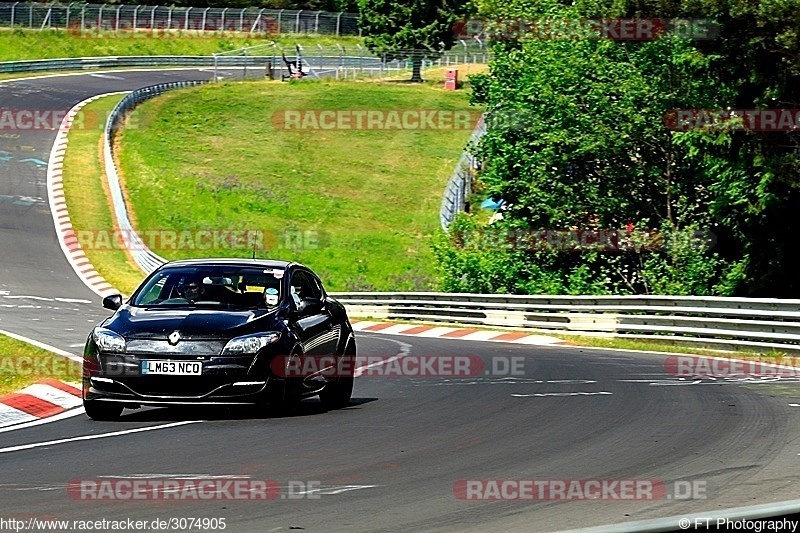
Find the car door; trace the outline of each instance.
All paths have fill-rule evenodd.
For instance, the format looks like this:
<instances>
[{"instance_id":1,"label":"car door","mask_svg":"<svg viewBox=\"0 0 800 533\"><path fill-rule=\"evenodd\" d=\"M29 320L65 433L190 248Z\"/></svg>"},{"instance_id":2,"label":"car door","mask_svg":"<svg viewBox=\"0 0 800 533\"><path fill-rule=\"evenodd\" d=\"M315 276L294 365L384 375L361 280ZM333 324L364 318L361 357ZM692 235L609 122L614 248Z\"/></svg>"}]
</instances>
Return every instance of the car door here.
<instances>
[{"instance_id":1,"label":"car door","mask_svg":"<svg viewBox=\"0 0 800 533\"><path fill-rule=\"evenodd\" d=\"M324 303L322 290L318 280L308 271L297 269L291 274L290 283L290 288L295 317L296 330L301 342L304 354L309 355L327 355L335 353L339 337L339 327L335 327L332 317Z\"/></svg>"}]
</instances>

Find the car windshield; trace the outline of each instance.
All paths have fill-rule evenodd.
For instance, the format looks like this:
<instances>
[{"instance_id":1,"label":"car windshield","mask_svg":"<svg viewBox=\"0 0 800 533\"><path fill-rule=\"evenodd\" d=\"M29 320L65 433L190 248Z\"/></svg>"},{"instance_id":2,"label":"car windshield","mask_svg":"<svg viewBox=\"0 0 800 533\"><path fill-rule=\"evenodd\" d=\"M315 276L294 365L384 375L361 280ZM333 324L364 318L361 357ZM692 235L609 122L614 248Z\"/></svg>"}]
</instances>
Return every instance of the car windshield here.
<instances>
[{"instance_id":1,"label":"car windshield","mask_svg":"<svg viewBox=\"0 0 800 533\"><path fill-rule=\"evenodd\" d=\"M253 309L258 308L269 308L277 306L282 296L281 281L285 272L283 268L263 268L228 266L193 266L191 267L170 267L162 269L149 279L137 292L132 302L132 306L145 307L208 307L228 309L235 308Z\"/></svg>"}]
</instances>

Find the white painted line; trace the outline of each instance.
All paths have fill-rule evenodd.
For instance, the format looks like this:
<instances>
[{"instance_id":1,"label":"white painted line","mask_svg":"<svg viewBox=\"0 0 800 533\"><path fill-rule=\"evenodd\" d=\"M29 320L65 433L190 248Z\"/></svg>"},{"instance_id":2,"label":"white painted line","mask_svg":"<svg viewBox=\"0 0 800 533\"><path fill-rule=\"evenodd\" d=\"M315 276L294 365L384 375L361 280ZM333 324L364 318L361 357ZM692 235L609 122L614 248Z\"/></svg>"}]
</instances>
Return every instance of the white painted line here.
<instances>
[{"instance_id":1,"label":"white painted line","mask_svg":"<svg viewBox=\"0 0 800 533\"><path fill-rule=\"evenodd\" d=\"M122 80L126 78L117 76L101 74L93 73L90 74L87 74L91 77L106 79L118 80Z\"/></svg>"},{"instance_id":2,"label":"white painted line","mask_svg":"<svg viewBox=\"0 0 800 533\"><path fill-rule=\"evenodd\" d=\"M82 399L79 397L46 384L35 383L19 391L20 393L27 394L62 407L66 409L70 409L82 405Z\"/></svg>"},{"instance_id":3,"label":"white painted line","mask_svg":"<svg viewBox=\"0 0 800 533\"><path fill-rule=\"evenodd\" d=\"M13 339L28 343L40 348L68 358L77 362L82 362L82 357L78 356L44 343L16 334L4 330L0 330L0 334L7 336Z\"/></svg>"},{"instance_id":4,"label":"white painted line","mask_svg":"<svg viewBox=\"0 0 800 533\"><path fill-rule=\"evenodd\" d=\"M511 394L512 397L524 398L531 397L555 397L578 396L610 395L614 394L607 391L600 391L598 392L562 392L544 393L522 394Z\"/></svg>"},{"instance_id":5,"label":"white painted line","mask_svg":"<svg viewBox=\"0 0 800 533\"><path fill-rule=\"evenodd\" d=\"M560 339L543 335L529 335L511 342L522 344L533 345L540 345L559 344L565 342Z\"/></svg>"},{"instance_id":6,"label":"white painted line","mask_svg":"<svg viewBox=\"0 0 800 533\"><path fill-rule=\"evenodd\" d=\"M56 445L73 442L101 439L129 434L165 429L191 424L199 423L203 421L182 421L156 426L145 427L100 434L88 435L48 441L27 444L8 447L4 448L0 448L0 453L6 453Z\"/></svg>"},{"instance_id":7,"label":"white painted line","mask_svg":"<svg viewBox=\"0 0 800 533\"><path fill-rule=\"evenodd\" d=\"M57 421L83 414L85 413L84 409L81 406L80 408L72 409L49 417L41 418L7 427L0 428L0 433L17 430L40 425Z\"/></svg>"},{"instance_id":8,"label":"white painted line","mask_svg":"<svg viewBox=\"0 0 800 533\"><path fill-rule=\"evenodd\" d=\"M76 303L91 304L94 303L90 300L71 298L64 298L56 297L55 300L60 302L69 303Z\"/></svg>"},{"instance_id":9,"label":"white painted line","mask_svg":"<svg viewBox=\"0 0 800 533\"><path fill-rule=\"evenodd\" d=\"M4 427L38 419L36 417L5 404L0 403L0 427Z\"/></svg>"},{"instance_id":10,"label":"white painted line","mask_svg":"<svg viewBox=\"0 0 800 533\"><path fill-rule=\"evenodd\" d=\"M403 355L398 355L379 361L357 367L354 371L354 377L359 377L368 369L376 367L385 365L391 362L396 361L402 358L405 354Z\"/></svg>"}]
</instances>

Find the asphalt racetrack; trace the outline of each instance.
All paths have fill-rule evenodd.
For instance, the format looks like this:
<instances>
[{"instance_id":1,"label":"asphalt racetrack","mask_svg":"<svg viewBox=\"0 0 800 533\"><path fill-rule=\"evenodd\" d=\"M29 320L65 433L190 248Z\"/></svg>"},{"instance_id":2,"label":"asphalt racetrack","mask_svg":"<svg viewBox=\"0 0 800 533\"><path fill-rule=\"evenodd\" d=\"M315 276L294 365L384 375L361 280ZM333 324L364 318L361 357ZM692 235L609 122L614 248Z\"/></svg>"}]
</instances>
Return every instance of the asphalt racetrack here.
<instances>
[{"instance_id":1,"label":"asphalt racetrack","mask_svg":"<svg viewBox=\"0 0 800 533\"><path fill-rule=\"evenodd\" d=\"M796 474L800 457L800 384L794 380L682 379L669 372L663 355L611 351L357 333L359 355L403 358L421 356L476 356L488 372L467 376L390 376L366 373L357 379L351 407L324 413L316 399L304 401L296 416L278 417L250 410L128 409L119 422L93 422L81 413L44 424L0 430L0 517L7 519L126 520L225 518L226 531L408 531L412 530L549 531L677 515L800 498ZM84 286L65 259L56 238L46 192L46 165L56 132L50 129L0 130L0 328L79 354L90 328L105 315L98 296ZM67 110L90 96L178 80L209 79L208 69L92 73L0 83L0 108ZM279 488L271 500L163 498L97 500L68 488L87 481L120 479L218 479L267 480ZM664 490L624 499L564 499L549 491L544 498L494 499L488 480L535 480L565 481L578 480L651 482ZM517 372L505 372L514 361Z\"/></svg>"}]
</instances>

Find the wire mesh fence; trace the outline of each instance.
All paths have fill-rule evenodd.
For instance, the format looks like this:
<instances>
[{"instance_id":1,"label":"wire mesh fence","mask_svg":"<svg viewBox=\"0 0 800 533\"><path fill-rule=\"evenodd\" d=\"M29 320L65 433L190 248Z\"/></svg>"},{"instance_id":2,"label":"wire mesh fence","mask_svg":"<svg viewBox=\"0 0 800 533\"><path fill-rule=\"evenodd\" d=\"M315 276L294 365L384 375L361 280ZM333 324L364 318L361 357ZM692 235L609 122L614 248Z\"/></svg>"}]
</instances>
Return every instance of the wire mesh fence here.
<instances>
[{"instance_id":1,"label":"wire mesh fence","mask_svg":"<svg viewBox=\"0 0 800 533\"><path fill-rule=\"evenodd\" d=\"M237 64L242 66L243 71L256 67L265 69L266 76L275 79L310 77L322 77L340 79L386 78L411 74L416 61L423 79L427 70L432 68L461 66L464 75L468 75L473 66L487 63L491 55L482 43L470 43L445 51L417 50L404 50L386 54L373 53L362 45L348 46L297 46L287 48L273 41L266 44L215 54L214 64L216 69Z\"/></svg>"},{"instance_id":2,"label":"wire mesh fence","mask_svg":"<svg viewBox=\"0 0 800 533\"><path fill-rule=\"evenodd\" d=\"M241 9L104 4L9 2L0 2L0 26L34 29L64 29L88 36L111 33L118 35L137 36L162 35L170 33L189 33L194 35L237 34L257 35L265 37L286 34L360 35L357 22L358 14L349 13L297 10L246 8Z\"/></svg>"}]
</instances>

